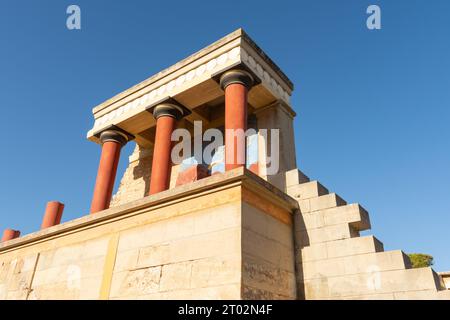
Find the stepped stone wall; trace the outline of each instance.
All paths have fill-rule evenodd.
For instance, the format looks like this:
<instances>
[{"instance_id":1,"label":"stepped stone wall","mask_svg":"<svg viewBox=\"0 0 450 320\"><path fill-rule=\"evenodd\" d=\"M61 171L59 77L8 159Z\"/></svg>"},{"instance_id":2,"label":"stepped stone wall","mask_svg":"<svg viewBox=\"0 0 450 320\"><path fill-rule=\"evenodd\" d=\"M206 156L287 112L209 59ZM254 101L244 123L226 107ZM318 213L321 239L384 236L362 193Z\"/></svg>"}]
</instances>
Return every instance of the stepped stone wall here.
<instances>
[{"instance_id":1,"label":"stepped stone wall","mask_svg":"<svg viewBox=\"0 0 450 320\"><path fill-rule=\"evenodd\" d=\"M331 193L317 181L311 181L303 174L296 169L287 173L287 193L299 202L299 211L294 215L298 297L305 299L450 299L450 291L446 289L443 279L431 268L412 269L409 259L401 250L385 251L382 243L374 236L360 236L360 232L371 228L368 212L358 204L349 204L335 193Z\"/></svg>"}]
</instances>

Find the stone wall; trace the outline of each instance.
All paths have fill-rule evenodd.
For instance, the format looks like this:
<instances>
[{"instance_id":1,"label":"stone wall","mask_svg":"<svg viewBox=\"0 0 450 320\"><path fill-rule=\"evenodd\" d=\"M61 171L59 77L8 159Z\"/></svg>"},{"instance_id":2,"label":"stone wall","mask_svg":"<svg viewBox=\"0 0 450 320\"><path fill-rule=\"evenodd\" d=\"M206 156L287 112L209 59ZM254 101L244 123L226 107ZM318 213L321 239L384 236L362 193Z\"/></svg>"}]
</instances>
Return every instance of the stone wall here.
<instances>
[{"instance_id":1,"label":"stone wall","mask_svg":"<svg viewBox=\"0 0 450 320\"><path fill-rule=\"evenodd\" d=\"M302 173L297 170L293 170L288 173L287 193L297 200L299 204L299 210L295 216L295 232L298 296L307 299L450 299L450 291L446 289L442 279L432 268L411 269L411 265L409 259L401 250L385 251L382 243L373 236L360 237L360 231L367 230L371 227L368 212L358 204L349 204L335 193L331 193L317 181L308 181Z\"/></svg>"},{"instance_id":2,"label":"stone wall","mask_svg":"<svg viewBox=\"0 0 450 320\"><path fill-rule=\"evenodd\" d=\"M296 207L294 201L246 170L237 169L154 195L56 226L0 244L0 299L243 299L267 298L296 299L294 263L292 213Z\"/></svg>"},{"instance_id":3,"label":"stone wall","mask_svg":"<svg viewBox=\"0 0 450 320\"><path fill-rule=\"evenodd\" d=\"M373 236L360 237L360 231L371 229L368 212L358 204L349 204L316 181L311 181L297 170L289 171L285 178L289 196L246 169L240 168L110 208L94 215L89 215L0 244L0 299L450 299L450 290L446 289L443 279L430 268L412 269L408 258L401 250L384 251L383 244Z\"/></svg>"}]
</instances>

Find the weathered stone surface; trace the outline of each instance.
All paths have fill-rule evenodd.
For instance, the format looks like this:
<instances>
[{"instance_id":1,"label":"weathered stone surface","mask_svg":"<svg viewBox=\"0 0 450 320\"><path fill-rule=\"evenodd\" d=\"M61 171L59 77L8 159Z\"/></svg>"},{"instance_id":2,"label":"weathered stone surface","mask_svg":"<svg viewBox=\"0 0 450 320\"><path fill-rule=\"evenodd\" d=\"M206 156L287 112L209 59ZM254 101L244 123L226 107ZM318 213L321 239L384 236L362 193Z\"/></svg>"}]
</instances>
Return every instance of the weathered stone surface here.
<instances>
[{"instance_id":1,"label":"weathered stone surface","mask_svg":"<svg viewBox=\"0 0 450 320\"><path fill-rule=\"evenodd\" d=\"M261 259L254 258L249 255L245 255L243 258L243 276L242 280L244 285L257 289L263 290L265 292L270 292L276 295L284 296L292 299L296 299L296 284L294 272L290 272L280 268L273 264L267 262Z\"/></svg>"},{"instance_id":2,"label":"weathered stone surface","mask_svg":"<svg viewBox=\"0 0 450 320\"><path fill-rule=\"evenodd\" d=\"M113 275L110 296L111 298L120 297L130 298L131 299L143 295L159 292L160 284L162 273L162 269L161 265L156 267L153 267L120 272Z\"/></svg>"},{"instance_id":3,"label":"weathered stone surface","mask_svg":"<svg viewBox=\"0 0 450 320\"><path fill-rule=\"evenodd\" d=\"M303 200L312 198L317 197L328 194L328 190L317 181L312 181L304 183L293 185L287 187L287 193L297 200Z\"/></svg>"}]
</instances>

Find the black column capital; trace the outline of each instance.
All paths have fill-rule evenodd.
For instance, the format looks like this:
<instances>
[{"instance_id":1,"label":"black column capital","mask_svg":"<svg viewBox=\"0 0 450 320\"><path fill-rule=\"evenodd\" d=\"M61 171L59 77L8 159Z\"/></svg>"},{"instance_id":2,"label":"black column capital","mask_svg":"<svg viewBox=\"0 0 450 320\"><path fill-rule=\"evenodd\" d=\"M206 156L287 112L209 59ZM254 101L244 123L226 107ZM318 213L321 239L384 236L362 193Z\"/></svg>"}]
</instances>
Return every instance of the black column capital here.
<instances>
[{"instance_id":1,"label":"black column capital","mask_svg":"<svg viewBox=\"0 0 450 320\"><path fill-rule=\"evenodd\" d=\"M247 71L240 69L233 69L228 71L227 71L221 75L220 80L220 85L223 90L229 85L238 83L243 85L249 89L252 87L255 81L253 76Z\"/></svg>"},{"instance_id":2,"label":"black column capital","mask_svg":"<svg viewBox=\"0 0 450 320\"><path fill-rule=\"evenodd\" d=\"M95 134L96 137L100 140L102 144L106 142L113 142L120 143L122 147L123 146L129 141L134 139L134 136L126 131L119 128L116 126L112 125Z\"/></svg>"}]
</instances>

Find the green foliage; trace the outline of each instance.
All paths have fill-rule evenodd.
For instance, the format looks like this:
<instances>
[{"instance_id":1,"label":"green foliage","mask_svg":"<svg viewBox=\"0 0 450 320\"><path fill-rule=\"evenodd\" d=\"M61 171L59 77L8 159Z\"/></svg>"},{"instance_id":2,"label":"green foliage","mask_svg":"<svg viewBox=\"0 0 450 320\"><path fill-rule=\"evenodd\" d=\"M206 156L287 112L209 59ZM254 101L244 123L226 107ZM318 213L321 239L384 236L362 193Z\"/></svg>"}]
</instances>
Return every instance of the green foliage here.
<instances>
[{"instance_id":1,"label":"green foliage","mask_svg":"<svg viewBox=\"0 0 450 320\"><path fill-rule=\"evenodd\" d=\"M411 261L413 269L414 268L419 268L428 267L434 264L433 259L434 259L431 255L416 253L412 253L414 254L408 254L409 257Z\"/></svg>"}]
</instances>

